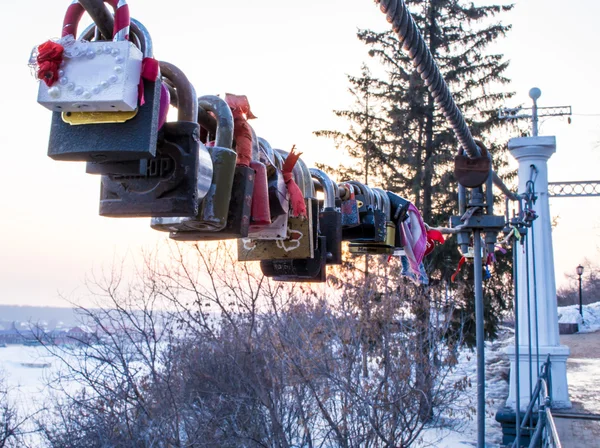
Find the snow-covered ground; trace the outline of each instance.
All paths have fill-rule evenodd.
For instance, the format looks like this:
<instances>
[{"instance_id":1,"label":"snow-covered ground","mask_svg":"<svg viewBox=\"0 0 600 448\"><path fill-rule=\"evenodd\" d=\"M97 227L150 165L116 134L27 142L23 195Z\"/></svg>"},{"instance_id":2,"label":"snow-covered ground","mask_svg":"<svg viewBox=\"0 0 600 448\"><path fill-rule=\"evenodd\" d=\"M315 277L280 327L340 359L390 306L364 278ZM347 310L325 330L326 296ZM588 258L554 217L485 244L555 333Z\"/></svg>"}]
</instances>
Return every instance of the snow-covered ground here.
<instances>
[{"instance_id":1,"label":"snow-covered ground","mask_svg":"<svg viewBox=\"0 0 600 448\"><path fill-rule=\"evenodd\" d=\"M448 428L426 430L421 444L443 448L462 448L476 445L477 437L476 409L477 405L476 377L476 353L469 350L463 350L459 358L459 363L453 373L451 380L460 377L466 377L471 381L461 400L459 400L454 406L462 411L459 418L447 418ZM495 419L496 411L503 405L508 393L508 379L509 363L504 351L507 346L513 342L513 330L509 328L503 328L495 342L486 342L485 352L486 370L486 444L488 448L501 447L502 432L500 425Z\"/></svg>"},{"instance_id":2,"label":"snow-covered ground","mask_svg":"<svg viewBox=\"0 0 600 448\"><path fill-rule=\"evenodd\" d=\"M0 372L4 373L7 382L13 391L12 397L25 411L32 411L39 405L48 392L44 386L47 379L60 368L57 360L50 358L43 347L28 347L16 345L0 349ZM446 428L425 430L421 442L416 446L432 446L440 448L461 448L475 446L477 437L476 416L476 356L474 351L465 349L460 353L459 362L448 381L452 382L459 378L467 378L468 386L460 399L454 405L454 412L448 412L442 417ZM503 404L508 394L508 375L509 363L505 353L505 348L513 343L513 329L504 327L497 341L486 343L485 353L486 361L486 441L488 448L499 447L502 435L500 426L495 420L495 413ZM573 323L580 323L580 332L589 333L600 330L600 303L583 306L584 321L582 325L578 306L560 307L558 311L560 322ZM569 377L570 384L577 380L577 372L574 368ZM31 363L39 365L50 363L48 367L39 368L24 366ZM580 364L584 360L577 360Z\"/></svg>"},{"instance_id":3,"label":"snow-covered ground","mask_svg":"<svg viewBox=\"0 0 600 448\"><path fill-rule=\"evenodd\" d=\"M47 350L42 347L34 347L19 345L10 345L0 349L0 372L11 393L11 399L25 412L37 409L44 394L46 381L49 376L59 368L58 361L49 356Z\"/></svg>"},{"instance_id":4,"label":"snow-covered ground","mask_svg":"<svg viewBox=\"0 0 600 448\"><path fill-rule=\"evenodd\" d=\"M592 333L600 330L600 302L598 302L583 306L583 323L582 318L579 312L579 305L573 305L558 308L558 313L559 323L579 323L579 333Z\"/></svg>"}]
</instances>

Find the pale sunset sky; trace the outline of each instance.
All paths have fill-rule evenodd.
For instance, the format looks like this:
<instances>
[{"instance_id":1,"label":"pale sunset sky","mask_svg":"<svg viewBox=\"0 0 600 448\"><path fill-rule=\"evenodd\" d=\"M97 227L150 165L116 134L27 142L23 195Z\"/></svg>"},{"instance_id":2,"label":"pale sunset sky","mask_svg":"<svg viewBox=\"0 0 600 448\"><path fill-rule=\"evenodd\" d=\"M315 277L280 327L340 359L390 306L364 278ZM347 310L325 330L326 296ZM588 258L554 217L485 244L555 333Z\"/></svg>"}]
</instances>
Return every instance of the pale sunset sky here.
<instances>
[{"instance_id":1,"label":"pale sunset sky","mask_svg":"<svg viewBox=\"0 0 600 448\"><path fill-rule=\"evenodd\" d=\"M343 128L344 123L336 120L331 111L351 105L346 74L359 74L361 63L369 60L366 49L356 38L356 28L389 29L386 19L372 0L230 0L226 1L190 0L129 0L131 15L144 23L154 38L155 58L177 64L193 82L199 95L229 92L247 95L258 119L253 122L256 131L277 147L289 148L296 143L309 166L323 160L332 163L340 159L333 142L312 136L314 130ZM32 47L59 35L68 0L0 0L4 20L0 35L4 50L0 65L4 75L0 121L3 170L0 176L0 304L45 305L67 306L61 295L74 299L87 294L82 281L93 270L109 269L115 260L156 246L166 235L150 230L149 219L109 219L98 216L99 178L85 174L84 163L56 163L46 156L51 113L36 103L37 83L26 64ZM513 30L495 49L512 61L508 74L518 95L506 106L529 105L528 90L535 85L543 90L540 106L573 105L573 124L558 118L541 121L540 135L556 135L558 147L549 164L550 181L600 180L600 91L598 87L600 35L600 3L596 0L521 0L502 20L513 25ZM572 273L584 257L598 262L600 245L600 198L551 199L551 214L561 217L553 235L557 284L565 283L564 272Z\"/></svg>"}]
</instances>

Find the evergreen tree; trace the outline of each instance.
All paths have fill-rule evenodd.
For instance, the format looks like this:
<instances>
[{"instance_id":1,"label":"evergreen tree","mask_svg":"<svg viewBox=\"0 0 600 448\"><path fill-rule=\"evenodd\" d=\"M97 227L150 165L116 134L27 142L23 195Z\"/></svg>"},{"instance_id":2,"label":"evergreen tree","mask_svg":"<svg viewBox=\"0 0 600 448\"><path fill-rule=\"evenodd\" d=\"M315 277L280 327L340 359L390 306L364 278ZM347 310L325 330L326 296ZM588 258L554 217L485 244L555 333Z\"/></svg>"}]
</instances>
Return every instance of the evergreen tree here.
<instances>
[{"instance_id":1,"label":"evergreen tree","mask_svg":"<svg viewBox=\"0 0 600 448\"><path fill-rule=\"evenodd\" d=\"M333 112L338 116L348 119L350 123L348 132L318 131L317 135L335 138L339 148L345 150L353 163L336 168L339 179L351 178L364 180L400 194L415 203L427 224L446 225L450 216L457 213L457 186L453 173L453 160L458 148L458 142L444 117L393 31L358 30L358 38L369 47L369 55L377 62L369 67L363 66L360 76L349 76L350 90L356 100L352 109ZM475 138L481 140L492 153L496 170L505 165L506 141L503 134L498 132L503 124L497 117L498 107L513 94L503 90L509 81L505 75L508 64L503 55L486 53L486 49L510 30L510 26L497 21L502 13L512 9L512 5L479 6L460 0L405 0L422 34ZM510 260L500 259L494 277L488 281L486 289L486 334L494 338L501 313L508 308L511 295L510 270ZM460 256L453 238L426 260L432 288L446 289ZM462 306L461 322L474 320L472 268L463 268L464 285L449 285L454 290L452 295ZM414 315L427 315L427 310L418 308Z\"/></svg>"}]
</instances>

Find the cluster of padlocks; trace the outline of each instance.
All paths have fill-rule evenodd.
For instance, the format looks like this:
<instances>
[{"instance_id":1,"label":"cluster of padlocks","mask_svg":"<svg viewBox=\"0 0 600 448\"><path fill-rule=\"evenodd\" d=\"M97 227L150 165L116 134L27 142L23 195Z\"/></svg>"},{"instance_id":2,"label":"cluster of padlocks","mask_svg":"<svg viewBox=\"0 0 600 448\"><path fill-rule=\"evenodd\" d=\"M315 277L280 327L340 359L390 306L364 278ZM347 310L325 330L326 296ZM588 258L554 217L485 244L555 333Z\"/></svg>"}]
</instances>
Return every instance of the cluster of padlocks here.
<instances>
[{"instance_id":1,"label":"cluster of padlocks","mask_svg":"<svg viewBox=\"0 0 600 448\"><path fill-rule=\"evenodd\" d=\"M38 102L53 111L48 156L59 161L85 161L87 172L101 177L100 215L110 217L150 217L152 229L169 233L172 239L180 241L203 241L237 239L239 260L259 261L264 274L277 280L321 282L326 280L326 266L342 263L342 242L347 240L352 254L398 254L406 240L401 224L409 217L409 202L396 194L352 181L337 183L321 170L310 168L295 153L272 148L268 141L257 136L246 121L253 117L246 97L229 95L224 98L211 95L197 97L195 90L183 72L172 64L154 60L150 34L140 22L130 18L125 0L109 0L115 12L113 41L102 41L93 24L76 40L77 24L85 10L76 0L69 6L60 40L43 44L35 49L31 60L40 81ZM167 122L169 105L178 109L177 121ZM323 199L317 199L317 192L323 192Z\"/></svg>"}]
</instances>

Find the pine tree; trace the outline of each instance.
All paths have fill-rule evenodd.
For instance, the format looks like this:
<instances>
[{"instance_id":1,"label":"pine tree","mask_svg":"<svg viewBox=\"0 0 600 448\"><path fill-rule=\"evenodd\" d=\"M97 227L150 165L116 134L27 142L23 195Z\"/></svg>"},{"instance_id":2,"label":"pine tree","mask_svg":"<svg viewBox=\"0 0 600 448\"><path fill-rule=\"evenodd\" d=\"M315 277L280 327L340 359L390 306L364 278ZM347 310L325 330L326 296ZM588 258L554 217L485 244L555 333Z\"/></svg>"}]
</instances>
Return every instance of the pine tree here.
<instances>
[{"instance_id":1,"label":"pine tree","mask_svg":"<svg viewBox=\"0 0 600 448\"><path fill-rule=\"evenodd\" d=\"M356 101L352 109L333 111L338 116L348 119L350 124L348 132L318 131L317 135L335 138L339 148L347 153L353 163L335 168L339 178L368 179L370 184L399 193L415 204L428 224L446 226L450 216L457 213L457 185L453 173L453 160L458 148L458 143L443 114L435 105L433 98L392 31L380 32L362 29L357 37L366 44L375 63L363 66L359 77L349 76L350 90ZM460 0L405 0L422 34L475 138L481 140L493 155L495 170L506 164L506 134L501 132L502 123L497 116L498 107L513 94L504 90L509 81L505 75L508 63L502 54L486 53L486 49L510 30L510 26L497 21L502 13L512 9L512 5L479 6ZM490 280L487 290L488 307L487 336L495 336L499 316L509 305L510 283L504 274L510 271L510 260L501 260L496 269L496 276ZM451 238L443 247L435 251L426 261L432 287L446 288L461 255ZM467 323L474 312L472 298L472 269L464 268L465 283L452 296L462 297Z\"/></svg>"}]
</instances>

